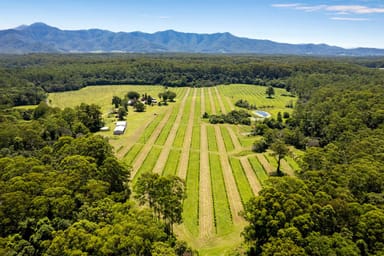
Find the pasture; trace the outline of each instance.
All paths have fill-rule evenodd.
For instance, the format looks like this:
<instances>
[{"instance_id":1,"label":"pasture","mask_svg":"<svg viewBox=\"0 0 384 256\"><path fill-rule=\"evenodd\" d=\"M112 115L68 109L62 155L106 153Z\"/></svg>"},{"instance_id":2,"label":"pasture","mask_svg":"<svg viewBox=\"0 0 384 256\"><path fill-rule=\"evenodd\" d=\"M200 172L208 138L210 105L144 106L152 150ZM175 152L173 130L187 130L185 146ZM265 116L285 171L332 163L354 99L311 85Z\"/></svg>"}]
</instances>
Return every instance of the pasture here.
<instances>
[{"instance_id":1,"label":"pasture","mask_svg":"<svg viewBox=\"0 0 384 256\"><path fill-rule=\"evenodd\" d=\"M145 113L137 113L130 109L127 118L128 126L124 135L116 136L111 131L98 133L109 138L117 156L126 164L132 166L131 180L133 184L143 172L155 172L165 175L178 175L185 180L187 195L184 204L183 223L175 228L178 236L200 251L200 255L221 255L226 251L236 247L241 242L240 233L245 223L239 214L245 202L257 194L268 179L268 173L275 169L276 161L270 153L254 154L249 150L255 138L245 134L250 131L251 126L213 125L202 119L203 112L211 114L227 113L236 108L234 104L237 100L243 99L276 117L278 112L292 112L286 106L290 101L295 102L295 98L284 96L285 90L275 88L275 96L269 100L265 95L266 86L242 85L223 85L206 88L169 88L177 94L176 102L164 106L148 106ZM100 105L107 125L113 130L113 124L116 120L114 116L108 115L112 108L112 95L122 97L129 91L136 91L141 94L146 93L156 98L158 94L165 89L160 86L97 86L84 88L78 91L49 94L50 105L62 108L76 106L82 102ZM284 163L283 170L292 176L298 167L293 157L288 157Z\"/></svg>"}]
</instances>

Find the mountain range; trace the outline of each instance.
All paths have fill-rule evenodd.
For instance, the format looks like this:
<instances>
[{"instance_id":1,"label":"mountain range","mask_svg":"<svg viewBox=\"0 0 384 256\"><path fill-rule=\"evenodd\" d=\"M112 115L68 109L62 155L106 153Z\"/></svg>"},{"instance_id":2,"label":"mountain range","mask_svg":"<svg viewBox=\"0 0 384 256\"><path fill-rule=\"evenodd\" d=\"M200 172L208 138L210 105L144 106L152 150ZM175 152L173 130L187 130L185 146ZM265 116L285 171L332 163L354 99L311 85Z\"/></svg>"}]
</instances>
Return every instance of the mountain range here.
<instances>
[{"instance_id":1,"label":"mountain range","mask_svg":"<svg viewBox=\"0 0 384 256\"><path fill-rule=\"evenodd\" d=\"M186 33L169 30L154 33L132 32L113 32L105 30L96 29L82 30L63 30L41 23L35 23L28 26L24 25L13 29L0 30L0 53L9 54L42 53L81 53L106 52L162 53L172 52L193 53L216 53L239 54L245 53L250 54L278 54L301 55L349 56L384 56L384 49L368 48L361 48L347 49L335 46L331 46L324 44L296 44L280 43L268 40L251 39L247 38L237 37L229 33L200 34L196 33Z\"/></svg>"}]
</instances>

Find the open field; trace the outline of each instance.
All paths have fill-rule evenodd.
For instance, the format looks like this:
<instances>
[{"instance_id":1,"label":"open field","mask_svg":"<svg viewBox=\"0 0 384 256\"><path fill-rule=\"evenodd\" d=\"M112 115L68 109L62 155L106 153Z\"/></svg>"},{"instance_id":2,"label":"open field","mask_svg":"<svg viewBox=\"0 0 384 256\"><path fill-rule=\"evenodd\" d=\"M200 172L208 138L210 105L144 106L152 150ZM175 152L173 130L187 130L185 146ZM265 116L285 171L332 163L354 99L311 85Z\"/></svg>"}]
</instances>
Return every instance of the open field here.
<instances>
[{"instance_id":1,"label":"open field","mask_svg":"<svg viewBox=\"0 0 384 256\"><path fill-rule=\"evenodd\" d=\"M177 94L176 102L164 106L149 106L144 113L136 113L130 107L127 119L128 124L126 134L119 136L112 135L112 131L98 133L109 138L117 156L126 164L132 166L131 177L133 184L143 172L154 172L164 175L177 175L185 180L187 196L184 202L183 223L175 228L177 235L199 251L201 255L221 255L235 247L241 243L240 233L246 223L239 214L245 204L251 197L256 196L268 179L268 174L275 171L276 161L269 153L255 154L250 151L250 147L256 138L246 135L250 130L250 126L237 126L225 124L213 125L202 119L203 113L225 113L238 108L233 105L239 99L245 99L275 116L279 112L291 112L284 106L294 98L283 96L284 90L275 89L276 95L272 100L265 97L265 87L246 85L222 85L208 88L169 88ZM115 117L107 117L112 108L111 100L114 95L121 97L131 90L149 94L155 97L165 89L160 86L95 86L72 92L50 94L49 99L51 105L63 108L76 106L82 102L100 104L107 125L113 130ZM293 156L288 156L282 166L290 176L299 168Z\"/></svg>"}]
</instances>

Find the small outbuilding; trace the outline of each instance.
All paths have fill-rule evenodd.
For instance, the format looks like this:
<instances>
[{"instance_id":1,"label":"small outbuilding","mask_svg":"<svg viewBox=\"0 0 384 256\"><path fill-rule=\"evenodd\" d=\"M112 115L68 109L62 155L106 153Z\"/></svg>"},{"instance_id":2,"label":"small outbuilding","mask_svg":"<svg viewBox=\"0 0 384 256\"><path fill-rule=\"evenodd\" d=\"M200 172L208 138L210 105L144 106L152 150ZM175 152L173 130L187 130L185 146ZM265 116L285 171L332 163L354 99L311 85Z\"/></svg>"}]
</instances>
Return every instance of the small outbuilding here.
<instances>
[{"instance_id":1,"label":"small outbuilding","mask_svg":"<svg viewBox=\"0 0 384 256\"><path fill-rule=\"evenodd\" d=\"M127 122L125 121L118 121L117 123L116 121L116 126L113 132L114 135L119 135L124 134L126 128Z\"/></svg>"}]
</instances>

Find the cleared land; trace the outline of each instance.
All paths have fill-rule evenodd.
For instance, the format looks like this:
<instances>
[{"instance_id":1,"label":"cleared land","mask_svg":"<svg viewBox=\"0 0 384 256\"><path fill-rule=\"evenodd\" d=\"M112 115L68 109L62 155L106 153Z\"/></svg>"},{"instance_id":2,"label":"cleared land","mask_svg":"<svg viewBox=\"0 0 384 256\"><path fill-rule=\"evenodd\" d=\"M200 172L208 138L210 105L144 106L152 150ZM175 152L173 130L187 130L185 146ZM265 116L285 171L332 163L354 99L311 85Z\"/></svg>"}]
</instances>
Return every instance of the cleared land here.
<instances>
[{"instance_id":1,"label":"cleared land","mask_svg":"<svg viewBox=\"0 0 384 256\"><path fill-rule=\"evenodd\" d=\"M239 215L244 203L257 194L268 179L268 174L275 171L276 161L269 153L255 154L249 150L255 138L246 135L250 128L249 126L237 126L225 124L213 125L202 119L203 113L216 114L225 113L238 108L233 105L239 99L244 99L274 115L282 111L291 112L284 106L295 98L282 96L283 90L275 89L276 95L272 100L265 97L265 87L246 85L225 85L207 88L170 88L177 93L176 101L166 106L148 106L145 113L137 113L130 109L127 119L128 125L126 133L121 136L112 135L112 131L98 133L108 138L115 149L116 155L133 168L131 176L134 184L141 173L154 172L164 175L177 175L185 180L187 196L184 202L183 223L175 228L177 234L200 252L200 255L221 255L242 243L240 233L245 223ZM135 91L155 96L165 89L160 86L99 86L86 88L75 92L53 94L49 97L52 105L60 107L73 107L83 102L101 105L107 125L114 128L115 117L107 114L112 110L111 98L116 95L121 97L129 91ZM299 167L295 161L296 156L288 156L282 162L282 170L292 176Z\"/></svg>"}]
</instances>

